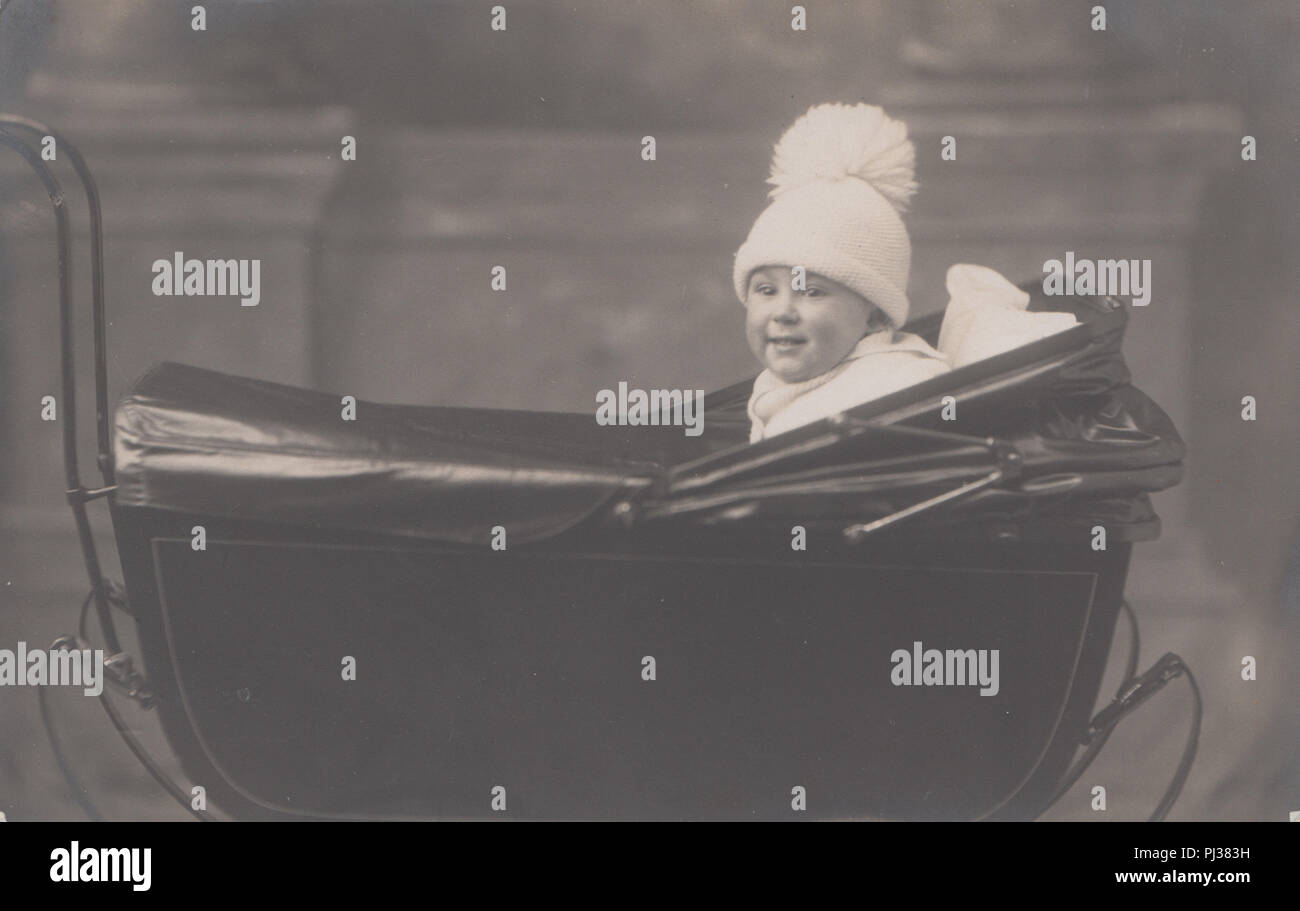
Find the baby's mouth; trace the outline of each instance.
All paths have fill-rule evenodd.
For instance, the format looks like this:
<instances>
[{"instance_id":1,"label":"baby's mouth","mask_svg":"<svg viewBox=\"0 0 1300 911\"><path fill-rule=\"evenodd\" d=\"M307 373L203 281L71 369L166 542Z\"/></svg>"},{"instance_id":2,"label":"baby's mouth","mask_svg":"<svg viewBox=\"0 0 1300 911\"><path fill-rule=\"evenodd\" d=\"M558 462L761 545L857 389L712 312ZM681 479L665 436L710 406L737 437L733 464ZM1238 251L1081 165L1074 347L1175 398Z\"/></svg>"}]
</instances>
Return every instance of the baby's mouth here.
<instances>
[{"instance_id":1,"label":"baby's mouth","mask_svg":"<svg viewBox=\"0 0 1300 911\"><path fill-rule=\"evenodd\" d=\"M780 352L788 352L796 349L806 343L806 338L797 336L769 336L766 342Z\"/></svg>"}]
</instances>

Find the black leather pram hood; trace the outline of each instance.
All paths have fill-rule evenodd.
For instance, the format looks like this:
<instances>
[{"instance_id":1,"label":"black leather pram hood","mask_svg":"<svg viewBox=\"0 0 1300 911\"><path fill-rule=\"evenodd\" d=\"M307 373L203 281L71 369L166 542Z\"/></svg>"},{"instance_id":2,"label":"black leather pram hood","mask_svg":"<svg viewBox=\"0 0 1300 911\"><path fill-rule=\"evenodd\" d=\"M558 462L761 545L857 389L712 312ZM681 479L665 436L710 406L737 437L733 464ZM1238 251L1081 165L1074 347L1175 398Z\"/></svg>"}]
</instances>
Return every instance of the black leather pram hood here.
<instances>
[{"instance_id":1,"label":"black leather pram hood","mask_svg":"<svg viewBox=\"0 0 1300 911\"><path fill-rule=\"evenodd\" d=\"M1006 471L997 484L896 525L890 534L1043 539L1103 523L1112 539L1142 541L1159 533L1146 493L1179 483L1184 447L1173 425L1156 404L1132 386L1120 350L1127 314L1112 298L1067 301L1082 321L1077 327L857 407L840 420L826 419L750 446L745 405L752 379L706 397L702 436L688 438L679 427L608 427L583 414L356 403L356 420L342 421L340 396L166 362L152 368L119 404L115 417L116 504L124 506L407 536L451 544L486 545L496 525L506 528L511 545L549 539L588 521L626 528L669 522L716 524L747 521L858 522L872 520L1000 468ZM932 338L939 325L934 316L906 328ZM939 417L947 395L958 404L959 421ZM1063 304L1038 297L1030 309L1063 309Z\"/></svg>"}]
</instances>

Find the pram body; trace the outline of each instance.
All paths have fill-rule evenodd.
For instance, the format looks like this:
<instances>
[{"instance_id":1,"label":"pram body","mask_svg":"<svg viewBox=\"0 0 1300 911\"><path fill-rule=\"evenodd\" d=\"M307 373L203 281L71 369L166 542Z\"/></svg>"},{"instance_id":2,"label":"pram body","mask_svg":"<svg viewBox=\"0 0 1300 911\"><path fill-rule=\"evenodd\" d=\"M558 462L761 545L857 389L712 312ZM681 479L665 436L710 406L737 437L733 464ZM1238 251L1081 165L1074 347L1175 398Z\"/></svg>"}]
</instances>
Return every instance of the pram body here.
<instances>
[{"instance_id":1,"label":"pram body","mask_svg":"<svg viewBox=\"0 0 1300 911\"><path fill-rule=\"evenodd\" d=\"M357 404L357 420L340 420L340 397L168 363L153 368L117 406L113 439L117 486L109 498L131 609L167 736L191 778L234 815L252 818L711 818L1012 819L1041 814L1075 752L1099 694L1133 544L1160 532L1147 494L1179 482L1184 445L1162 410L1132 386L1121 353L1127 310L1112 298L1051 298L1035 293L1030 309L1071 309L1081 325L756 445L746 444L748 380L706 397L703 435L688 438L679 427L599 427L591 415ZM919 648L999 651L998 693L967 685L895 685L891 654ZM906 327L934 342L938 315Z\"/></svg>"}]
</instances>

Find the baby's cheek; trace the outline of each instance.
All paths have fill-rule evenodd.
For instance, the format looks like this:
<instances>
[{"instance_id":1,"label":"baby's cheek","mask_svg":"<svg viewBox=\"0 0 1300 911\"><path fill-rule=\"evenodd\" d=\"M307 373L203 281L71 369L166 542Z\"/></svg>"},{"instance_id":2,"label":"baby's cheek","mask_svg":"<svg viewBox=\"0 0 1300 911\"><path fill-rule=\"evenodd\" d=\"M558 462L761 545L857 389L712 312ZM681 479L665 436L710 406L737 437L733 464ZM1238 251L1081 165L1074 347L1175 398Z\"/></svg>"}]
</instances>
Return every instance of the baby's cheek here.
<instances>
[{"instance_id":1,"label":"baby's cheek","mask_svg":"<svg viewBox=\"0 0 1300 911\"><path fill-rule=\"evenodd\" d=\"M817 340L820 357L831 361L827 368L843 359L857 343L859 336L855 337L849 332L842 331L826 332Z\"/></svg>"}]
</instances>

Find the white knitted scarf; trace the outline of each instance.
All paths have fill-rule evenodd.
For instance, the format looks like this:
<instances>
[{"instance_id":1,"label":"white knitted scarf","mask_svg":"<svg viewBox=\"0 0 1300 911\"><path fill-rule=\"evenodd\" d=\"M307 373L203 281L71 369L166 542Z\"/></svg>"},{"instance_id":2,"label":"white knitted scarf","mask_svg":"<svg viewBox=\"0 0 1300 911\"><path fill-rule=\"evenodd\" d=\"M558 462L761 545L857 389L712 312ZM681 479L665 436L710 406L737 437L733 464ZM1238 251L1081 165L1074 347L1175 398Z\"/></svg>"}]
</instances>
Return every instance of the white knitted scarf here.
<instances>
[{"instance_id":1,"label":"white knitted scarf","mask_svg":"<svg viewBox=\"0 0 1300 911\"><path fill-rule=\"evenodd\" d=\"M804 381L789 383L781 379L769 369L762 371L755 381L748 407L748 416L763 426L777 413L801 396L829 382L841 374L859 356L856 346L854 350L830 370Z\"/></svg>"},{"instance_id":2,"label":"white knitted scarf","mask_svg":"<svg viewBox=\"0 0 1300 911\"><path fill-rule=\"evenodd\" d=\"M842 374L854 361L870 354L884 350L915 350L933 355L938 354L917 336L899 331L886 329L865 335L844 358L828 371L804 381L787 383L767 368L756 378L747 409L751 422L751 443L761 438L761 429L778 413L802 396L830 382Z\"/></svg>"}]
</instances>

